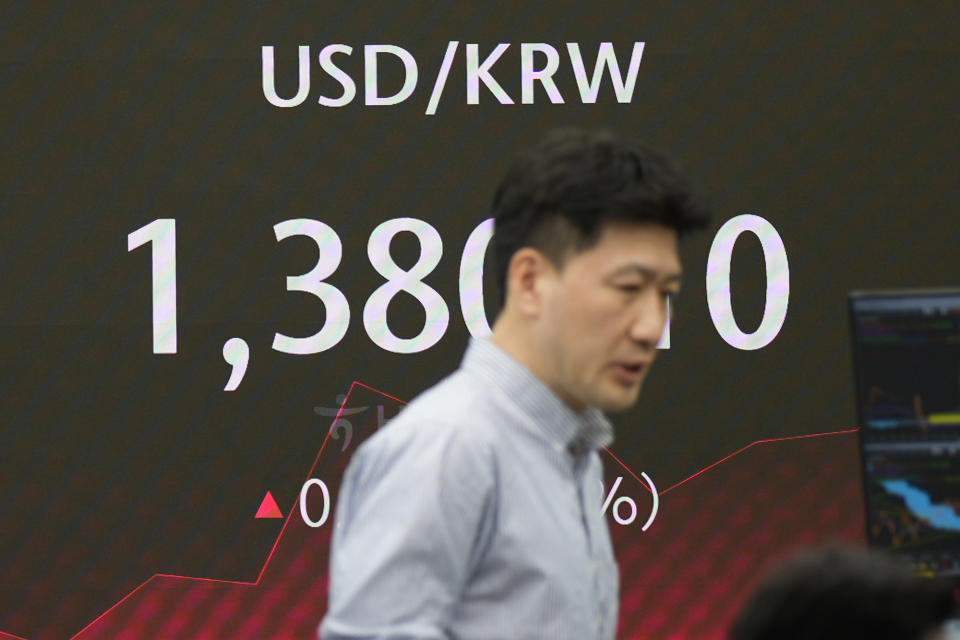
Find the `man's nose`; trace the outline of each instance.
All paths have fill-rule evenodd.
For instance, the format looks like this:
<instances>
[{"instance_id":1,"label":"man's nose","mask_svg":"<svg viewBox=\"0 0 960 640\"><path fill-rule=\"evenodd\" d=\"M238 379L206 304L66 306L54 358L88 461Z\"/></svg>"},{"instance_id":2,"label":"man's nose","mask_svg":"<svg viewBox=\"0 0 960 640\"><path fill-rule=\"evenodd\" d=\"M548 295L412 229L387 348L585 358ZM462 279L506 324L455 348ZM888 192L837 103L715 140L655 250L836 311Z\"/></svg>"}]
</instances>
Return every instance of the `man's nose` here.
<instances>
[{"instance_id":1,"label":"man's nose","mask_svg":"<svg viewBox=\"0 0 960 640\"><path fill-rule=\"evenodd\" d=\"M666 325L669 313L669 306L667 301L659 292L654 290L642 296L638 299L632 314L629 334L632 340L642 344L648 349L653 349L658 344Z\"/></svg>"}]
</instances>

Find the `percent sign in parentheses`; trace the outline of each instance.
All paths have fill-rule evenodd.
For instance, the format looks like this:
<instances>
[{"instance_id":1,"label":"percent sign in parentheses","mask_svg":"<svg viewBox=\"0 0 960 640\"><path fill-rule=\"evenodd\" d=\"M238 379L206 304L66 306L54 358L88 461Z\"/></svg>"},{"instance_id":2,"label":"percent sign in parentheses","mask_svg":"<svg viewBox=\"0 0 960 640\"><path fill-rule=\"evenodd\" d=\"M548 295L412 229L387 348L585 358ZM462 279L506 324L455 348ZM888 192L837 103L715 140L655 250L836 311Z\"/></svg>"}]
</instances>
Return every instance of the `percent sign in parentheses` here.
<instances>
[{"instance_id":1,"label":"percent sign in parentheses","mask_svg":"<svg viewBox=\"0 0 960 640\"><path fill-rule=\"evenodd\" d=\"M223 391L233 391L237 389L243 378L246 372L249 361L249 348L247 342L241 338L233 337L226 341L222 351L223 357L227 364L231 366L231 373Z\"/></svg>"},{"instance_id":2,"label":"percent sign in parentheses","mask_svg":"<svg viewBox=\"0 0 960 640\"><path fill-rule=\"evenodd\" d=\"M636 503L632 498L625 496L620 496L615 502L613 499L622 481L622 476L618 476L611 488L610 492L604 495L604 501L601 510L601 514L605 514L612 501L613 503L613 515L618 524L625 525L631 524L635 520L637 513L637 507ZM659 502L659 496L655 485L652 480L645 472L641 472L641 475L649 487L653 498L653 504L650 515L641 529L643 532L647 531L655 519L658 512ZM632 512L628 518L621 518L619 512L619 508L622 503L628 504ZM601 494L606 493L601 480Z\"/></svg>"}]
</instances>

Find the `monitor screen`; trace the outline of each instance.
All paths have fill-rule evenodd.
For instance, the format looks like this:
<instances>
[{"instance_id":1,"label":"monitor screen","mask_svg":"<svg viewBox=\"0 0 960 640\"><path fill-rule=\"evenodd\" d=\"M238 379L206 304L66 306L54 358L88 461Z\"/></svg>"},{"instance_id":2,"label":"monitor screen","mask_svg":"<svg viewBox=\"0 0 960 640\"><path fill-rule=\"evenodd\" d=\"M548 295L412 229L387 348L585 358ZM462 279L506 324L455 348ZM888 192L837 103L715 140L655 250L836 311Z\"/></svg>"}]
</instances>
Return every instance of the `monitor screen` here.
<instances>
[{"instance_id":1,"label":"monitor screen","mask_svg":"<svg viewBox=\"0 0 960 640\"><path fill-rule=\"evenodd\" d=\"M926 574L960 576L960 290L923 290L915 291L856 292L849 296L860 429L860 445L867 516L867 535L870 545L902 555L919 571Z\"/></svg>"}]
</instances>

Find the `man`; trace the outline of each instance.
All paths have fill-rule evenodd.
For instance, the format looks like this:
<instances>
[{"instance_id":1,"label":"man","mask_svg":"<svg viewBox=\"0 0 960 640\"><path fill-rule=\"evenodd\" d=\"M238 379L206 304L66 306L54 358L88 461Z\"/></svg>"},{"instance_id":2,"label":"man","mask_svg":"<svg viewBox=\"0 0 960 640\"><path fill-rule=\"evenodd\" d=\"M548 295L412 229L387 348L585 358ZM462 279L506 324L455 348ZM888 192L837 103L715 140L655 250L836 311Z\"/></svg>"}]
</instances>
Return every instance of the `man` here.
<instances>
[{"instance_id":1,"label":"man","mask_svg":"<svg viewBox=\"0 0 960 640\"><path fill-rule=\"evenodd\" d=\"M668 302L681 288L678 236L707 223L707 216L694 206L683 181L664 159L637 143L623 142L607 135L568 130L556 132L514 164L494 197L495 230L491 245L503 305L489 340L472 340L459 369L417 398L354 453L340 491L332 543L329 611L319 630L325 640L388 638L454 638L491 640L499 638L613 638L617 627L618 575L606 523L601 514L601 463L597 450L612 441L612 427L601 412L631 408L655 358L668 313Z\"/></svg>"},{"instance_id":2,"label":"man","mask_svg":"<svg viewBox=\"0 0 960 640\"><path fill-rule=\"evenodd\" d=\"M861 638L872 640L946 640L948 636L943 624L958 613L951 584L945 580L924 578L910 573L898 560L856 548L831 547L803 552L785 562L766 578L741 611L731 627L730 640L853 640Z\"/></svg>"}]
</instances>

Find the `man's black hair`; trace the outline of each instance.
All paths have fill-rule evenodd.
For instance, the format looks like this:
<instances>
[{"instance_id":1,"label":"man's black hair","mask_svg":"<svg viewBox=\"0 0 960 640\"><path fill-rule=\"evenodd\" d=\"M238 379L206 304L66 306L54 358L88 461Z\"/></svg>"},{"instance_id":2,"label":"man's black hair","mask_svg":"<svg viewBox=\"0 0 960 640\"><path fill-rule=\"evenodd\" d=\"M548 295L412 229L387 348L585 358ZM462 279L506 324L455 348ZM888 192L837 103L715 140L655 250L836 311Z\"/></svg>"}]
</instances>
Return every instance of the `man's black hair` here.
<instances>
[{"instance_id":1,"label":"man's black hair","mask_svg":"<svg viewBox=\"0 0 960 640\"><path fill-rule=\"evenodd\" d=\"M619 138L608 132L589 132L576 129L562 129L551 132L538 146L519 156L497 189L493 201L494 233L491 241L495 274L499 287L501 308L505 302L507 269L514 252L528 246L539 249L560 269L569 253L587 250L597 242L604 226L611 222L655 222L676 230L680 238L692 230L708 226L710 216L695 200L685 180L667 160L638 141Z\"/></svg>"},{"instance_id":2,"label":"man's black hair","mask_svg":"<svg viewBox=\"0 0 960 640\"><path fill-rule=\"evenodd\" d=\"M748 601L730 628L729 640L822 640L868 638L872 640L918 640L942 626L956 611L952 585L940 579L923 578L910 572L900 560L856 548L832 547L801 553L783 564L766 579Z\"/></svg>"}]
</instances>

